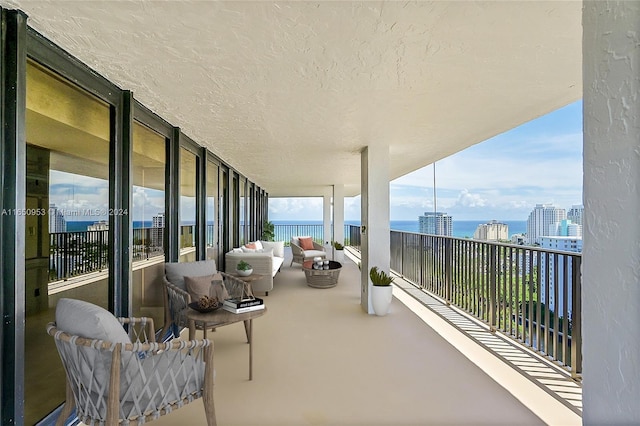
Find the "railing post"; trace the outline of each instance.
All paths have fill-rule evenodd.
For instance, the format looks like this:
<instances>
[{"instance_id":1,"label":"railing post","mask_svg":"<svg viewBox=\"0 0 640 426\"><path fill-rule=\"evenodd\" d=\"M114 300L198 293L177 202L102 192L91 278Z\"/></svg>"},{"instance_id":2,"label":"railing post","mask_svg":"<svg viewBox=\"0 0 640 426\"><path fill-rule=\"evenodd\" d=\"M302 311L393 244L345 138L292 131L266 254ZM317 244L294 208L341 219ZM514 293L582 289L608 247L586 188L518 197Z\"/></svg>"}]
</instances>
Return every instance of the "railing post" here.
<instances>
[{"instance_id":1,"label":"railing post","mask_svg":"<svg viewBox=\"0 0 640 426\"><path fill-rule=\"evenodd\" d=\"M572 378L576 380L580 378L582 371L582 346L581 323L581 257L577 256L572 256L572 291L571 342L571 370Z\"/></svg>"},{"instance_id":2,"label":"railing post","mask_svg":"<svg viewBox=\"0 0 640 426\"><path fill-rule=\"evenodd\" d=\"M496 332L497 312L497 297L496 292L497 284L496 286L497 272L497 246L493 244L490 245L488 271L489 277L488 300L489 310L488 315L490 330L492 332Z\"/></svg>"},{"instance_id":3,"label":"railing post","mask_svg":"<svg viewBox=\"0 0 640 426\"><path fill-rule=\"evenodd\" d=\"M446 295L445 300L449 306L452 302L452 242L450 238L445 238L445 275L445 293Z\"/></svg>"}]
</instances>

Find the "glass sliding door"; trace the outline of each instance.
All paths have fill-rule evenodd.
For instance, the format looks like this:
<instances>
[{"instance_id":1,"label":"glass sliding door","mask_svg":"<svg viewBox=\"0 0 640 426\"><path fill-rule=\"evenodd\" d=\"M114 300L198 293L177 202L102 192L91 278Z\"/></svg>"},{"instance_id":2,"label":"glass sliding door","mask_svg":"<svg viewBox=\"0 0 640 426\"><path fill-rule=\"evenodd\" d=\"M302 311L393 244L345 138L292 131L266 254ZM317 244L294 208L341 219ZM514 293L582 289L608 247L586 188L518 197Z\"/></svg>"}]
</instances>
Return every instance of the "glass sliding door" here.
<instances>
[{"instance_id":1,"label":"glass sliding door","mask_svg":"<svg viewBox=\"0 0 640 426\"><path fill-rule=\"evenodd\" d=\"M248 228L247 201L247 197L246 190L247 182L246 178L240 178L239 185L239 213L240 235L240 246L248 242Z\"/></svg>"},{"instance_id":2,"label":"glass sliding door","mask_svg":"<svg viewBox=\"0 0 640 426\"><path fill-rule=\"evenodd\" d=\"M183 147L180 150L180 204L179 208L180 228L179 234L180 242L180 261L196 261L195 237L196 211L196 193L197 171L197 156Z\"/></svg>"},{"instance_id":3,"label":"glass sliding door","mask_svg":"<svg viewBox=\"0 0 640 426\"><path fill-rule=\"evenodd\" d=\"M132 288L133 314L137 317L145 316L153 318L156 328L161 327L163 322L163 297L162 286L158 285L158 278L163 276L164 269L165 195L166 153L166 138L138 122L134 122L133 131L132 184L132 213L133 237L131 243L132 263Z\"/></svg>"},{"instance_id":4,"label":"glass sliding door","mask_svg":"<svg viewBox=\"0 0 640 426\"><path fill-rule=\"evenodd\" d=\"M26 137L26 162L27 168L25 226L25 288L26 316L25 341L25 424L34 424L62 403L65 397L64 372L53 341L45 332L47 322L53 321L57 300L66 297L84 300L108 308L108 244L110 119L110 106L77 86L34 62L27 64Z\"/></svg>"}]
</instances>

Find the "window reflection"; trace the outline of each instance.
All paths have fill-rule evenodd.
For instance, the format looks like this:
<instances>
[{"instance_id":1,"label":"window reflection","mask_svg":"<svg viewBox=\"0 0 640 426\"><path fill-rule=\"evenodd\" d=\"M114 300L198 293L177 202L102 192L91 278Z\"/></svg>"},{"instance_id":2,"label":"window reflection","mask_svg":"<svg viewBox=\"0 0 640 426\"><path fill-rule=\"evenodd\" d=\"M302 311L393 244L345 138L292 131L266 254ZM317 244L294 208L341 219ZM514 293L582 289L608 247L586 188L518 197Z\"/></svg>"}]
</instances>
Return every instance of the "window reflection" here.
<instances>
[{"instance_id":1,"label":"window reflection","mask_svg":"<svg viewBox=\"0 0 640 426\"><path fill-rule=\"evenodd\" d=\"M54 342L44 334L46 323L53 320L57 301L63 297L82 299L107 308L108 298L108 230L110 118L109 105L39 65L29 61L27 69L26 130L26 162L27 166L26 203L28 214L25 218L25 298L26 306L25 363L25 424L34 424L63 402L64 396L64 372L56 353Z\"/></svg>"}]
</instances>

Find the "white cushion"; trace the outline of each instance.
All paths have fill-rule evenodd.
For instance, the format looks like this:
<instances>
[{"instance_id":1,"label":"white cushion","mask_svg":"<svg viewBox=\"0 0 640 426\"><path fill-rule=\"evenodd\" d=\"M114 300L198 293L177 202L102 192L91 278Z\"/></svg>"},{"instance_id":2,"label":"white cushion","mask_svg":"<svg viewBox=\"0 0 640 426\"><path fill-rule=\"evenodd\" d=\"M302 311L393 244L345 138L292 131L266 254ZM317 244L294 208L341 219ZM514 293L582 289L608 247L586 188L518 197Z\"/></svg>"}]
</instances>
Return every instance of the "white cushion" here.
<instances>
[{"instance_id":1,"label":"white cushion","mask_svg":"<svg viewBox=\"0 0 640 426\"><path fill-rule=\"evenodd\" d=\"M56 328L69 334L91 339L97 339L115 343L131 343L130 338L118 320L112 313L101 307L82 300L63 298L58 301L56 308ZM108 387L110 371L110 363L111 357L109 352L99 352L92 348L81 347L80 352L86 361L79 363L81 367L82 383L89 384L93 378L99 384ZM128 358L123 356L123 362L128 363Z\"/></svg>"},{"instance_id":2,"label":"white cushion","mask_svg":"<svg viewBox=\"0 0 640 426\"><path fill-rule=\"evenodd\" d=\"M241 253L243 252L241 248L233 248L231 251L231 252L236 253Z\"/></svg>"},{"instance_id":3,"label":"white cushion","mask_svg":"<svg viewBox=\"0 0 640 426\"><path fill-rule=\"evenodd\" d=\"M261 242L262 241L255 241L254 243L255 245L257 250L262 250L264 248Z\"/></svg>"},{"instance_id":4,"label":"white cushion","mask_svg":"<svg viewBox=\"0 0 640 426\"><path fill-rule=\"evenodd\" d=\"M253 253L257 251L257 249L253 249L242 246L241 248L242 252L249 253Z\"/></svg>"},{"instance_id":5,"label":"white cushion","mask_svg":"<svg viewBox=\"0 0 640 426\"><path fill-rule=\"evenodd\" d=\"M186 291L184 279L185 276L201 276L212 275L217 272L216 267L215 260L202 260L204 261L186 262L169 262L165 263L165 274L168 281L181 289Z\"/></svg>"},{"instance_id":6,"label":"white cushion","mask_svg":"<svg viewBox=\"0 0 640 426\"><path fill-rule=\"evenodd\" d=\"M325 251L317 250L303 250L304 256L305 258L316 257L324 257L326 256L326 252Z\"/></svg>"},{"instance_id":7,"label":"white cushion","mask_svg":"<svg viewBox=\"0 0 640 426\"><path fill-rule=\"evenodd\" d=\"M279 257L284 258L284 241L262 241L262 244L265 249L273 249L273 254L275 257Z\"/></svg>"},{"instance_id":8,"label":"white cushion","mask_svg":"<svg viewBox=\"0 0 640 426\"><path fill-rule=\"evenodd\" d=\"M56 327L60 330L72 335L76 335L90 339L98 339L116 343L131 343L128 335L118 320L112 313L101 307L82 300L63 298L57 302L55 317L56 317Z\"/></svg>"}]
</instances>

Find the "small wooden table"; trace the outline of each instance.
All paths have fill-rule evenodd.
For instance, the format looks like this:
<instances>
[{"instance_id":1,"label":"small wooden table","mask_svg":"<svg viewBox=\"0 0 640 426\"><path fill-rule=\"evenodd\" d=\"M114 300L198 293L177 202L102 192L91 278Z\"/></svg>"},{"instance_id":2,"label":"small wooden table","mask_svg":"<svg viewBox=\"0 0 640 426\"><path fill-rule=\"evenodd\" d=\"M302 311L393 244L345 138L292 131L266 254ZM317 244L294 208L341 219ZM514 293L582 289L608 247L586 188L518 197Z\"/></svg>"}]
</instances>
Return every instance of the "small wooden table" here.
<instances>
[{"instance_id":1,"label":"small wooden table","mask_svg":"<svg viewBox=\"0 0 640 426\"><path fill-rule=\"evenodd\" d=\"M239 314L232 313L220 308L212 312L206 313L201 313L190 308L186 309L185 313L189 326L189 340L195 339L196 322L202 323L204 336L206 339L207 328L215 328L240 322L244 322L245 331L249 345L249 380L252 380L252 322L254 318L258 318L266 313L267 309L265 305L264 309L257 310Z\"/></svg>"},{"instance_id":2,"label":"small wooden table","mask_svg":"<svg viewBox=\"0 0 640 426\"><path fill-rule=\"evenodd\" d=\"M241 280L245 283L243 294L240 298L254 297L252 290L251 283L260 280L266 276L262 274L253 274L246 276L239 275L236 273L231 273L232 276Z\"/></svg>"}]
</instances>

